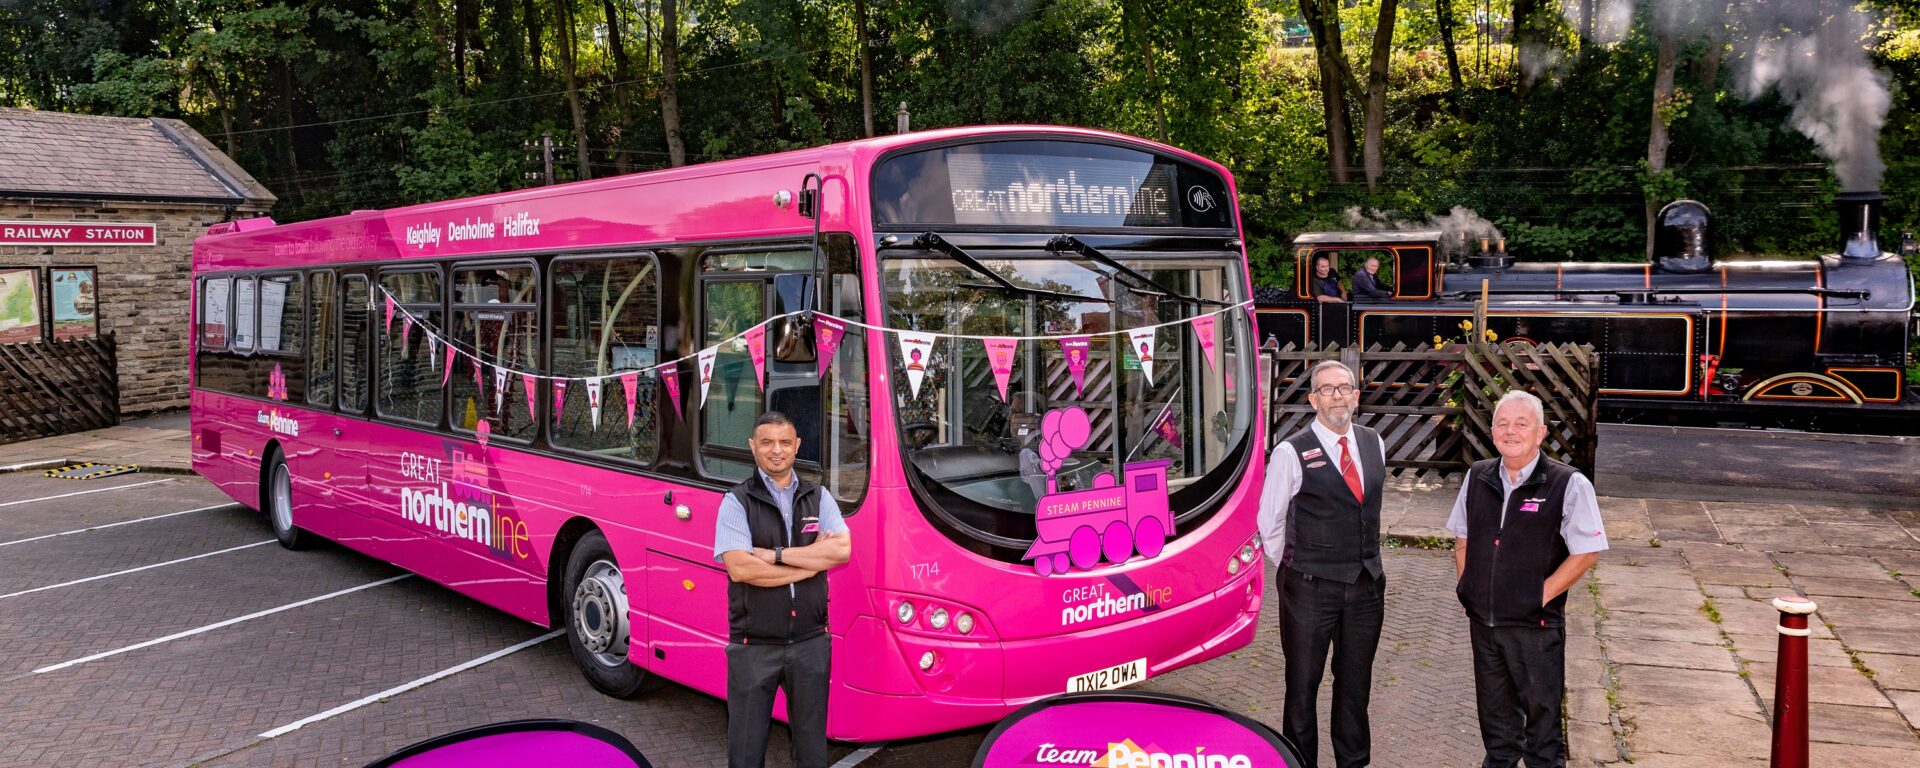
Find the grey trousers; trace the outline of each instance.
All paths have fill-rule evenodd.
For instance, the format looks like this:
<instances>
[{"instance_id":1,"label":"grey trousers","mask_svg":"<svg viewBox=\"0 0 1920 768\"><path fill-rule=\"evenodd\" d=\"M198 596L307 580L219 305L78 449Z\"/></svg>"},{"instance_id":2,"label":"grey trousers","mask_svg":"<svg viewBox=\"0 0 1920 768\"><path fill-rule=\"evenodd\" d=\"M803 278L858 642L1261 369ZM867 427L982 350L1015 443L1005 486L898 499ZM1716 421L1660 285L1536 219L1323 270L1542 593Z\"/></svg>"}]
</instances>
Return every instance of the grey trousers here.
<instances>
[{"instance_id":1,"label":"grey trousers","mask_svg":"<svg viewBox=\"0 0 1920 768\"><path fill-rule=\"evenodd\" d=\"M728 768L763 768L776 690L785 688L794 768L827 768L829 764L826 733L827 705L830 671L830 634L824 633L816 637L789 645L731 643L727 646L728 734Z\"/></svg>"}]
</instances>

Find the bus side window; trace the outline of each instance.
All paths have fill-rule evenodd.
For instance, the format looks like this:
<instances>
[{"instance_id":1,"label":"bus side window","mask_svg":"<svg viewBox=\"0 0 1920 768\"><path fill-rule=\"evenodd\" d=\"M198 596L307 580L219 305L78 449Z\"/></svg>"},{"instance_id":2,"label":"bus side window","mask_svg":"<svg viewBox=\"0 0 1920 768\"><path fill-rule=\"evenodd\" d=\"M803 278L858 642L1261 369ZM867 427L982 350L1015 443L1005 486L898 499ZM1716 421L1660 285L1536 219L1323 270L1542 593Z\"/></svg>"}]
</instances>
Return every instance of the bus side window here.
<instances>
[{"instance_id":1,"label":"bus side window","mask_svg":"<svg viewBox=\"0 0 1920 768\"><path fill-rule=\"evenodd\" d=\"M312 341L306 402L317 406L330 407L334 404L336 377L336 341L334 333L339 303L336 293L336 277L332 271L314 271L310 277L310 301L308 336Z\"/></svg>"},{"instance_id":2,"label":"bus side window","mask_svg":"<svg viewBox=\"0 0 1920 768\"><path fill-rule=\"evenodd\" d=\"M449 336L462 352L477 353L478 371L472 358L459 361L450 381L453 408L450 420L455 431L474 432L484 419L495 439L530 441L536 432L535 415L529 410L523 383L517 376L495 377L493 372L500 369L530 371L539 369L537 313L537 270L527 262L513 264L454 269L453 314ZM579 415L584 418L584 401ZM579 387L583 399L585 387Z\"/></svg>"},{"instance_id":3,"label":"bus side window","mask_svg":"<svg viewBox=\"0 0 1920 768\"><path fill-rule=\"evenodd\" d=\"M433 359L445 353L436 339L429 345L434 333L444 337L447 333L440 309L440 275L438 271L410 270L388 270L380 274L381 293L393 299L398 310L394 325L401 325L411 316L414 327L379 336L379 386L377 390L377 410L380 416L430 426L438 426L441 422L445 392L441 386L443 361Z\"/></svg>"},{"instance_id":4,"label":"bus side window","mask_svg":"<svg viewBox=\"0 0 1920 768\"><path fill-rule=\"evenodd\" d=\"M341 412L363 414L367 409L369 370L368 359L372 301L367 277L359 275L349 275L344 278L344 292L341 307L339 402Z\"/></svg>"},{"instance_id":5,"label":"bus side window","mask_svg":"<svg viewBox=\"0 0 1920 768\"><path fill-rule=\"evenodd\" d=\"M618 373L649 370L661 360L659 264L651 253L610 258L556 259L551 266L551 352L554 374L575 377L615 375L602 381L600 423L593 426L585 386L569 386L562 418L551 430L551 441L556 447L652 465L660 449L660 387L657 374L637 374L630 422L625 386Z\"/></svg>"}]
</instances>

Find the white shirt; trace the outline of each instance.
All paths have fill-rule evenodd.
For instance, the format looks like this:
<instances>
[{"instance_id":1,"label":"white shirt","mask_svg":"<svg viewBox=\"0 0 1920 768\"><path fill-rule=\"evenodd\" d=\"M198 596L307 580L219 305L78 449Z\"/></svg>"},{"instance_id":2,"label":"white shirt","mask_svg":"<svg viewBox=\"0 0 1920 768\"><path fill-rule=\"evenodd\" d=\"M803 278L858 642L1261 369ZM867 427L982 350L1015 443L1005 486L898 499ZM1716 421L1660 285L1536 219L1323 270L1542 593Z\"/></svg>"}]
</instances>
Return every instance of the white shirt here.
<instances>
[{"instance_id":1,"label":"white shirt","mask_svg":"<svg viewBox=\"0 0 1920 768\"><path fill-rule=\"evenodd\" d=\"M1576 471L1565 488L1562 501L1563 515L1559 531L1571 556L1607 550L1609 546L1597 504L1596 492L1589 479ZM1468 486L1474 481L1469 471L1446 522L1446 530L1462 540L1468 538L1467 512L1465 506ZM1514 489L1532 475L1540 460L1538 452L1519 474L1519 481L1514 481L1503 463L1495 465L1503 490L1500 527L1504 527L1507 506Z\"/></svg>"},{"instance_id":2,"label":"white shirt","mask_svg":"<svg viewBox=\"0 0 1920 768\"><path fill-rule=\"evenodd\" d=\"M1292 499L1300 490L1304 468L1294 446L1283 439L1271 452L1259 507L1258 524L1263 547L1269 561L1278 566L1284 554L1288 517ZM1351 450L1358 450L1358 439L1350 427L1346 434L1335 433L1317 418L1311 422L1311 429L1317 438L1327 459L1337 467L1341 459L1339 440L1345 437ZM1365 480L1364 463L1355 455L1353 464L1364 488ZM1385 467L1385 443L1381 441L1381 464Z\"/></svg>"}]
</instances>

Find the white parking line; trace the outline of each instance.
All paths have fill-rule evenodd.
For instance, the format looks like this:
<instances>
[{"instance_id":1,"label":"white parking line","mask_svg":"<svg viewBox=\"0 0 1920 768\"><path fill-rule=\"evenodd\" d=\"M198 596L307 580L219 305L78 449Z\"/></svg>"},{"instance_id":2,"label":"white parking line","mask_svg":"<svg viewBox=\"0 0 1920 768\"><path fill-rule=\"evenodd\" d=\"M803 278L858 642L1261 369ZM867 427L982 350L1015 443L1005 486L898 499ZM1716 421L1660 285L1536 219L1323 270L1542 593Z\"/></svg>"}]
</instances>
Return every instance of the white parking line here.
<instances>
[{"instance_id":1,"label":"white parking line","mask_svg":"<svg viewBox=\"0 0 1920 768\"><path fill-rule=\"evenodd\" d=\"M203 633L349 594L410 578L414 574L403 574L393 577L341 590L218 622L197 628L150 640L121 648L103 652L33 670L33 674L47 673L128 652Z\"/></svg>"},{"instance_id":2,"label":"white parking line","mask_svg":"<svg viewBox=\"0 0 1920 768\"><path fill-rule=\"evenodd\" d=\"M109 578L218 555L277 542L274 538L267 540L202 554L185 557L174 560L137 567L56 584L48 585L6 594L0 594L0 600Z\"/></svg>"},{"instance_id":3,"label":"white parking line","mask_svg":"<svg viewBox=\"0 0 1920 768\"><path fill-rule=\"evenodd\" d=\"M0 547L7 546L63 536L155 520L192 513L241 506L233 501L224 504L220 504L182 511L111 523L15 540L0 542Z\"/></svg>"},{"instance_id":4,"label":"white parking line","mask_svg":"<svg viewBox=\"0 0 1920 768\"><path fill-rule=\"evenodd\" d=\"M876 754L887 746L886 742L869 744L847 755L834 764L831 768L853 768Z\"/></svg>"},{"instance_id":5,"label":"white parking line","mask_svg":"<svg viewBox=\"0 0 1920 768\"><path fill-rule=\"evenodd\" d=\"M415 680L359 699L260 734L258 738L263 740L277 737L314 723L329 719L369 704L422 686L559 637L565 633L565 629L559 629Z\"/></svg>"},{"instance_id":6,"label":"white parking line","mask_svg":"<svg viewBox=\"0 0 1920 768\"><path fill-rule=\"evenodd\" d=\"M0 503L0 508L37 502L90 494L128 489L161 483L171 482L171 477L162 479L105 488L95 489L44 497Z\"/></svg>"}]
</instances>

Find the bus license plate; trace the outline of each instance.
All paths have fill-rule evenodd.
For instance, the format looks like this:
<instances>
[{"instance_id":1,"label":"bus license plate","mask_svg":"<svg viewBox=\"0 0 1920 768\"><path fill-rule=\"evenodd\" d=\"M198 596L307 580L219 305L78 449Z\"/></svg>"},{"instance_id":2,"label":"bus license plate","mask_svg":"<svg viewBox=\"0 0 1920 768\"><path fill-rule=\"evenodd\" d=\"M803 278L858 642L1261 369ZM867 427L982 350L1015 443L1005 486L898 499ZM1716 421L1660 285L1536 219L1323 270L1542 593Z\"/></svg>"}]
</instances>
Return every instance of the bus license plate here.
<instances>
[{"instance_id":1,"label":"bus license plate","mask_svg":"<svg viewBox=\"0 0 1920 768\"><path fill-rule=\"evenodd\" d=\"M1066 689L1068 693L1116 689L1139 682L1147 678L1146 658L1142 658L1116 666L1070 677Z\"/></svg>"}]
</instances>

